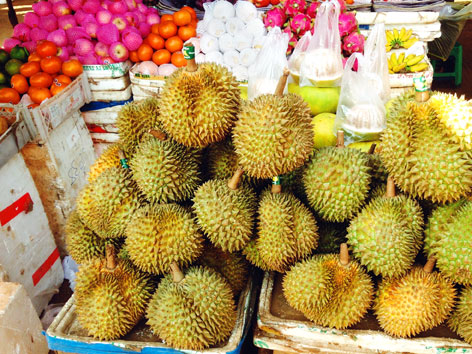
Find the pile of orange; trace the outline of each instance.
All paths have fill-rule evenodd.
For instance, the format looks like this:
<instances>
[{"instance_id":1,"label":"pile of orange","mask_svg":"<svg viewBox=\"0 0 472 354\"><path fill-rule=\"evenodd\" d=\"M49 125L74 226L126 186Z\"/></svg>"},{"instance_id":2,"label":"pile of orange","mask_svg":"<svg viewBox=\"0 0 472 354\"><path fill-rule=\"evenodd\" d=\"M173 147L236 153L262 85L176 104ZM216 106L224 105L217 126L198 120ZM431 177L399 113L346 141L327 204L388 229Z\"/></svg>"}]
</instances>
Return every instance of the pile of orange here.
<instances>
[{"instance_id":1,"label":"pile of orange","mask_svg":"<svg viewBox=\"0 0 472 354\"><path fill-rule=\"evenodd\" d=\"M70 60L63 62L57 55L58 48L52 41L43 41L37 44L36 51L29 56L27 62L20 66L19 73L11 76L11 88L4 88L0 89L0 102L16 104L20 101L21 95L28 94L35 105L38 105L46 99L56 95L67 87L72 81L72 80L83 72L82 64L77 60Z\"/></svg>"},{"instance_id":2,"label":"pile of orange","mask_svg":"<svg viewBox=\"0 0 472 354\"><path fill-rule=\"evenodd\" d=\"M161 16L161 23L152 25L151 32L144 40L140 47L135 51L130 51L130 59L134 62L148 61L151 60L157 65L171 63L178 67L186 66L186 61L181 51L183 47L184 42L193 37L196 37L196 29L198 21L195 10L187 6L183 6L179 11L175 12L171 15L167 14Z\"/></svg>"}]
</instances>

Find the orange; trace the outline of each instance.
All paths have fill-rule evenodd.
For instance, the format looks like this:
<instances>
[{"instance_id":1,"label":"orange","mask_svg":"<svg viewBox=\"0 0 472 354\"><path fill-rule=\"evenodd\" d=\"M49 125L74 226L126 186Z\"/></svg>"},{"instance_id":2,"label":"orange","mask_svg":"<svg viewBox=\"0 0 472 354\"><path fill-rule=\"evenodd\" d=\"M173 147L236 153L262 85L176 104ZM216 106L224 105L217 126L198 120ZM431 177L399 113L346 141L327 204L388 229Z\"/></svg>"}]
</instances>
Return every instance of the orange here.
<instances>
[{"instance_id":1,"label":"orange","mask_svg":"<svg viewBox=\"0 0 472 354\"><path fill-rule=\"evenodd\" d=\"M147 37L148 43L153 49L158 50L164 48L165 40L160 36L156 34L152 33L150 33Z\"/></svg>"},{"instance_id":2,"label":"orange","mask_svg":"<svg viewBox=\"0 0 472 354\"><path fill-rule=\"evenodd\" d=\"M151 28L151 33L157 34L158 36L159 32L159 25L160 24L156 23L152 25ZM161 20L162 22L162 19Z\"/></svg>"},{"instance_id":3,"label":"orange","mask_svg":"<svg viewBox=\"0 0 472 354\"><path fill-rule=\"evenodd\" d=\"M18 104L20 100L20 96L18 92L15 89L11 88L4 88L0 89L0 103L5 103Z\"/></svg>"},{"instance_id":4,"label":"orange","mask_svg":"<svg viewBox=\"0 0 472 354\"><path fill-rule=\"evenodd\" d=\"M198 24L198 20L196 19L192 19L191 23L188 25L194 27L196 29Z\"/></svg>"},{"instance_id":5,"label":"orange","mask_svg":"<svg viewBox=\"0 0 472 354\"><path fill-rule=\"evenodd\" d=\"M79 76L83 71L83 69L82 65L79 60L75 59L71 59L62 63L62 73L72 78Z\"/></svg>"},{"instance_id":6,"label":"orange","mask_svg":"<svg viewBox=\"0 0 472 354\"><path fill-rule=\"evenodd\" d=\"M50 56L55 56L57 53L57 48L56 44L51 41L44 40L44 41L39 42L36 49L37 54L42 58L44 58Z\"/></svg>"},{"instance_id":7,"label":"orange","mask_svg":"<svg viewBox=\"0 0 472 354\"><path fill-rule=\"evenodd\" d=\"M191 38L194 37L196 37L196 30L193 26L189 25L185 26L183 26L179 28L178 32L178 36L184 41L186 41Z\"/></svg>"},{"instance_id":8,"label":"orange","mask_svg":"<svg viewBox=\"0 0 472 354\"><path fill-rule=\"evenodd\" d=\"M180 10L176 12L174 12L173 17L174 23L178 26L184 26L190 23L192 19L192 17L189 11L185 10Z\"/></svg>"},{"instance_id":9,"label":"orange","mask_svg":"<svg viewBox=\"0 0 472 354\"><path fill-rule=\"evenodd\" d=\"M33 61L40 61L41 59L41 58L37 52L33 52L28 58L28 62Z\"/></svg>"},{"instance_id":10,"label":"orange","mask_svg":"<svg viewBox=\"0 0 472 354\"><path fill-rule=\"evenodd\" d=\"M137 51L130 51L129 54L129 59L133 62L139 62L139 59Z\"/></svg>"},{"instance_id":11,"label":"orange","mask_svg":"<svg viewBox=\"0 0 472 354\"><path fill-rule=\"evenodd\" d=\"M196 21L197 17L196 13L194 9L188 6L185 6L180 9L183 10L187 11L191 14L191 18Z\"/></svg>"},{"instance_id":12,"label":"orange","mask_svg":"<svg viewBox=\"0 0 472 354\"><path fill-rule=\"evenodd\" d=\"M33 102L37 104L39 104L45 100L45 99L53 97L49 89L48 88L40 87L30 87L29 91L28 89L28 94Z\"/></svg>"},{"instance_id":13,"label":"orange","mask_svg":"<svg viewBox=\"0 0 472 354\"><path fill-rule=\"evenodd\" d=\"M165 39L167 39L171 37L176 35L178 30L177 25L170 21L166 21L168 22L161 22L159 25L159 35Z\"/></svg>"},{"instance_id":14,"label":"orange","mask_svg":"<svg viewBox=\"0 0 472 354\"><path fill-rule=\"evenodd\" d=\"M187 62L184 57L181 51L172 54L171 59L171 63L177 67L182 67L187 65Z\"/></svg>"},{"instance_id":15,"label":"orange","mask_svg":"<svg viewBox=\"0 0 472 354\"><path fill-rule=\"evenodd\" d=\"M62 75L58 75L54 78L53 79L53 84L60 85L67 85L71 83L72 81L72 79L68 76L61 74Z\"/></svg>"},{"instance_id":16,"label":"orange","mask_svg":"<svg viewBox=\"0 0 472 354\"><path fill-rule=\"evenodd\" d=\"M176 52L182 49L183 47L183 43L182 39L177 36L173 36L166 40L165 44L165 48L171 52L172 53Z\"/></svg>"},{"instance_id":17,"label":"orange","mask_svg":"<svg viewBox=\"0 0 472 354\"><path fill-rule=\"evenodd\" d=\"M141 44L137 51L138 57L140 61L146 61L151 60L153 54L153 50L151 46L148 44L142 43L144 44Z\"/></svg>"},{"instance_id":18,"label":"orange","mask_svg":"<svg viewBox=\"0 0 472 354\"><path fill-rule=\"evenodd\" d=\"M16 74L11 77L11 84L12 88L16 90L19 94L23 94L27 92L29 88L28 82L26 77L20 74Z\"/></svg>"},{"instance_id":19,"label":"orange","mask_svg":"<svg viewBox=\"0 0 472 354\"><path fill-rule=\"evenodd\" d=\"M173 15L167 14L165 14L161 16L160 23L168 21L173 21Z\"/></svg>"},{"instance_id":20,"label":"orange","mask_svg":"<svg viewBox=\"0 0 472 354\"><path fill-rule=\"evenodd\" d=\"M171 53L166 49L160 49L154 53L152 57L152 61L157 65L160 65L165 64L170 62L171 58Z\"/></svg>"},{"instance_id":21,"label":"orange","mask_svg":"<svg viewBox=\"0 0 472 354\"><path fill-rule=\"evenodd\" d=\"M50 74L42 72L39 72L30 77L30 85L33 87L39 87L46 88L50 87L53 81L53 80Z\"/></svg>"},{"instance_id":22,"label":"orange","mask_svg":"<svg viewBox=\"0 0 472 354\"><path fill-rule=\"evenodd\" d=\"M41 68L40 63L39 61L31 61L21 65L20 70L20 74L21 74L26 77L30 77L39 72L40 72Z\"/></svg>"},{"instance_id":23,"label":"orange","mask_svg":"<svg viewBox=\"0 0 472 354\"><path fill-rule=\"evenodd\" d=\"M42 71L43 71L50 74L55 74L61 71L62 64L62 60L58 57L56 56L52 56L41 59L40 63Z\"/></svg>"}]
</instances>

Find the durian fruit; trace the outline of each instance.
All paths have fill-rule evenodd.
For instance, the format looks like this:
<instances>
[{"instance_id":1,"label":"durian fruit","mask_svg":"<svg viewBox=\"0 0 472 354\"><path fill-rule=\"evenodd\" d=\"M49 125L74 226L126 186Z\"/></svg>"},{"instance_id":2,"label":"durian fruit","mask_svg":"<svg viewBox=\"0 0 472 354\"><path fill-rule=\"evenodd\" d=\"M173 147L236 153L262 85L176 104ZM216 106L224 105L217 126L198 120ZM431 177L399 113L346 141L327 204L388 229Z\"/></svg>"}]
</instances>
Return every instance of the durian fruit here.
<instances>
[{"instance_id":1,"label":"durian fruit","mask_svg":"<svg viewBox=\"0 0 472 354\"><path fill-rule=\"evenodd\" d=\"M116 122L118 129L121 144L127 156L132 156L136 148L143 139L147 137L148 130L155 129L163 130L159 121L160 103L158 97L149 97L143 100L134 101L123 106L118 115L117 122Z\"/></svg>"},{"instance_id":2,"label":"durian fruit","mask_svg":"<svg viewBox=\"0 0 472 354\"><path fill-rule=\"evenodd\" d=\"M85 329L89 335L101 340L110 340L120 338L129 332L143 316L151 295L151 288L149 278L134 268L129 261L116 258L113 245L107 245L107 254L106 259L100 259L82 265L77 273L75 293L76 312L79 323Z\"/></svg>"},{"instance_id":3,"label":"durian fruit","mask_svg":"<svg viewBox=\"0 0 472 354\"><path fill-rule=\"evenodd\" d=\"M167 79L160 95L160 119L166 131L178 142L189 147L205 147L210 144L223 140L230 131L236 121L241 99L238 81L226 67L212 63L204 63L197 66L194 59L187 62L187 66L176 71Z\"/></svg>"},{"instance_id":4,"label":"durian fruit","mask_svg":"<svg viewBox=\"0 0 472 354\"><path fill-rule=\"evenodd\" d=\"M342 243L346 242L347 226L346 224L339 224L324 222L322 221L318 223L319 230L318 231L319 235L318 246L316 249L316 253L320 254L331 253L337 253Z\"/></svg>"},{"instance_id":5,"label":"durian fruit","mask_svg":"<svg viewBox=\"0 0 472 354\"><path fill-rule=\"evenodd\" d=\"M200 152L181 145L167 138L167 136L156 130L150 132L157 137L149 137L138 146L134 155L130 161L130 166L133 172L133 177L139 188L145 195L147 199L153 203L163 203L183 201L192 197L195 190L201 182L200 173Z\"/></svg>"},{"instance_id":6,"label":"durian fruit","mask_svg":"<svg viewBox=\"0 0 472 354\"><path fill-rule=\"evenodd\" d=\"M402 277L394 278L384 278L380 283L374 305L374 310L380 325L386 333L398 337L410 337L427 330L431 329L440 324L447 318L453 309L456 293L453 283L443 277L440 273L432 271L434 267L434 259L429 259L424 268L416 266L408 273Z\"/></svg>"},{"instance_id":7,"label":"durian fruit","mask_svg":"<svg viewBox=\"0 0 472 354\"><path fill-rule=\"evenodd\" d=\"M254 191L249 187L239 186L240 178L243 172L242 170L237 170L233 178L229 181L223 180L210 180L198 188L193 199L194 203L193 208L197 217L197 222L213 244L225 251L233 252L241 250L249 241L252 235L254 227L257 197Z\"/></svg>"},{"instance_id":8,"label":"durian fruit","mask_svg":"<svg viewBox=\"0 0 472 354\"><path fill-rule=\"evenodd\" d=\"M131 260L140 270L155 274L164 274L170 270L170 264L174 262L181 266L186 266L198 259L203 249L203 236L199 230L191 213L184 208L176 204L163 204L159 205L147 205L137 210L130 221L126 231L126 249Z\"/></svg>"},{"instance_id":9,"label":"durian fruit","mask_svg":"<svg viewBox=\"0 0 472 354\"><path fill-rule=\"evenodd\" d=\"M464 285L472 285L472 241L470 237L472 234L472 201L460 201L450 205L442 206L435 210L429 219L425 234L426 251L429 256L433 256L437 258L437 266L441 274L455 282Z\"/></svg>"},{"instance_id":10,"label":"durian fruit","mask_svg":"<svg viewBox=\"0 0 472 354\"><path fill-rule=\"evenodd\" d=\"M227 339L233 330L236 320L235 306L232 289L224 278L218 273L208 268L202 267L191 267L186 270L184 275L174 263L172 273L163 278L149 304L146 315L150 328L171 347L179 349L201 350L210 347Z\"/></svg>"},{"instance_id":11,"label":"durian fruit","mask_svg":"<svg viewBox=\"0 0 472 354\"><path fill-rule=\"evenodd\" d=\"M472 287L468 287L463 289L458 299L456 308L448 322L450 328L463 338L470 344L472 344Z\"/></svg>"},{"instance_id":12,"label":"durian fruit","mask_svg":"<svg viewBox=\"0 0 472 354\"><path fill-rule=\"evenodd\" d=\"M233 142L242 168L248 175L258 178L270 178L288 173L303 165L308 158L313 149L313 136L310 109L307 104L299 95L290 93L283 96L283 92L289 71L285 71L280 80L274 95L268 94L262 95L243 105L237 121L233 130Z\"/></svg>"},{"instance_id":13,"label":"durian fruit","mask_svg":"<svg viewBox=\"0 0 472 354\"><path fill-rule=\"evenodd\" d=\"M352 220L348 229L347 239L354 255L368 270L385 277L400 276L406 273L411 267L422 245L423 225L423 216L421 208L416 201L403 195L395 196L395 186L393 180L389 177L387 188L387 195L383 197L378 197L374 199Z\"/></svg>"},{"instance_id":14,"label":"durian fruit","mask_svg":"<svg viewBox=\"0 0 472 354\"><path fill-rule=\"evenodd\" d=\"M197 262L201 265L215 270L225 278L231 287L235 296L237 296L246 285L247 283L250 267L245 258L238 253L231 253L223 251L220 249L208 244L206 245L202 255Z\"/></svg>"},{"instance_id":15,"label":"durian fruit","mask_svg":"<svg viewBox=\"0 0 472 354\"><path fill-rule=\"evenodd\" d=\"M265 264L261 256L257 247L257 244L256 239L251 239L253 240L250 240L242 251L242 253L251 264L263 270L264 271L269 271L271 270L269 266Z\"/></svg>"},{"instance_id":16,"label":"durian fruit","mask_svg":"<svg viewBox=\"0 0 472 354\"><path fill-rule=\"evenodd\" d=\"M120 167L120 162L119 151L121 150L121 146L117 143L114 143L107 147L107 148L90 167L88 178L89 183L93 182L103 171L111 167Z\"/></svg>"},{"instance_id":17,"label":"durian fruit","mask_svg":"<svg viewBox=\"0 0 472 354\"><path fill-rule=\"evenodd\" d=\"M284 295L291 306L304 313L307 318L319 325L341 329L354 325L362 319L371 305L373 294L373 283L370 277L358 263L349 259L347 245L343 242L340 254L315 255L311 259L293 266L285 276L283 282Z\"/></svg>"},{"instance_id":18,"label":"durian fruit","mask_svg":"<svg viewBox=\"0 0 472 354\"><path fill-rule=\"evenodd\" d=\"M128 168L118 167L112 167L102 172L95 180L83 189L77 200L77 210L83 223L100 237L105 238L115 238L124 237L125 230L134 212L144 200L135 183L132 178Z\"/></svg>"},{"instance_id":19,"label":"durian fruit","mask_svg":"<svg viewBox=\"0 0 472 354\"><path fill-rule=\"evenodd\" d=\"M329 147L323 148L318 151L307 165L304 171L303 182L308 200L310 205L324 220L332 222L341 222L349 220L359 212L365 201L368 195L371 178L370 173L369 161L366 154L356 149L344 148L344 140L343 133L341 130L338 134L338 143L337 147Z\"/></svg>"}]
</instances>

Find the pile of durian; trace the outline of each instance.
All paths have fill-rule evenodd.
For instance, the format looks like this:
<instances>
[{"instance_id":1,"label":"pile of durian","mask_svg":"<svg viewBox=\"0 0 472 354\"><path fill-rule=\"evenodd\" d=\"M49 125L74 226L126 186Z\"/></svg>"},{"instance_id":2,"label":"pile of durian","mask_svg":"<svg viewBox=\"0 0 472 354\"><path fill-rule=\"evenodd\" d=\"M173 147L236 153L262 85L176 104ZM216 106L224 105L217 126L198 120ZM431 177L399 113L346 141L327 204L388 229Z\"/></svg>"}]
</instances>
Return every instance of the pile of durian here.
<instances>
[{"instance_id":1,"label":"pile of durian","mask_svg":"<svg viewBox=\"0 0 472 354\"><path fill-rule=\"evenodd\" d=\"M66 241L69 253L80 264L75 295L77 317L82 327L94 338L108 340L124 337L143 317L155 334L171 347L196 350L217 346L228 339L236 323L236 298L247 283L251 264L263 270L283 273L283 291L288 303L318 325L342 329L357 324L371 308L385 332L397 337L410 337L440 324L448 318L450 327L472 343L472 201L466 200L472 196L472 108L469 102L451 95L436 93L425 103L417 103L413 94L408 93L388 103L388 125L380 144L367 152L344 147L343 134L339 131L337 145L314 150L311 110L299 95L283 94L288 72L282 76L273 94L262 95L252 101L241 100L237 81L226 68L212 63L196 66L190 61L188 66L177 71L168 78L160 96L127 104L120 112L118 122L120 141L110 146L91 167L88 184L77 199L77 207L68 220Z\"/></svg>"}]
</instances>

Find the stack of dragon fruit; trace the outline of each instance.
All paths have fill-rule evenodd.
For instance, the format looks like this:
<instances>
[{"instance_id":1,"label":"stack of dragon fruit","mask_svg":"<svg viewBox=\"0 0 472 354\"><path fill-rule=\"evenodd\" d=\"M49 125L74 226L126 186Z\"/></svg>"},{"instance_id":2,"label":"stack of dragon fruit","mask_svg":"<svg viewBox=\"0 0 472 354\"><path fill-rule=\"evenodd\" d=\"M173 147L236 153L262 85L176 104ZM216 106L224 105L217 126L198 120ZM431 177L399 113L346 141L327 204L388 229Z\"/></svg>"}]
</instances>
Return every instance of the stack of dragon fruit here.
<instances>
[{"instance_id":1,"label":"stack of dragon fruit","mask_svg":"<svg viewBox=\"0 0 472 354\"><path fill-rule=\"evenodd\" d=\"M281 28L283 32L288 33L290 37L289 45L287 55L291 54L299 39L308 31L314 32L314 23L316 20L317 10L321 2L314 1L308 4L305 0L285 0L279 5L274 7L266 12L263 18L266 28L270 29L277 26ZM343 0L338 0L341 10L339 18L339 29L342 42L342 47L343 57L347 58L352 54L356 52L363 53L365 39L363 35L359 32L356 18L354 12L346 12L346 7Z\"/></svg>"}]
</instances>

